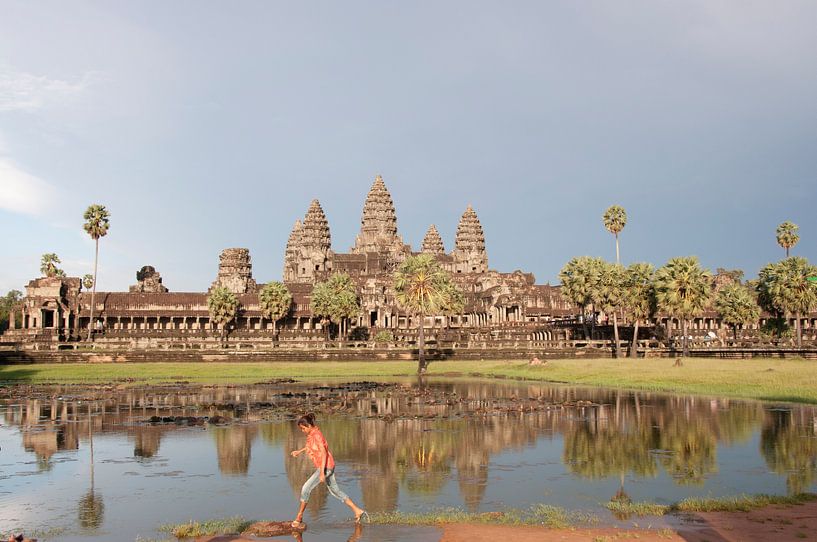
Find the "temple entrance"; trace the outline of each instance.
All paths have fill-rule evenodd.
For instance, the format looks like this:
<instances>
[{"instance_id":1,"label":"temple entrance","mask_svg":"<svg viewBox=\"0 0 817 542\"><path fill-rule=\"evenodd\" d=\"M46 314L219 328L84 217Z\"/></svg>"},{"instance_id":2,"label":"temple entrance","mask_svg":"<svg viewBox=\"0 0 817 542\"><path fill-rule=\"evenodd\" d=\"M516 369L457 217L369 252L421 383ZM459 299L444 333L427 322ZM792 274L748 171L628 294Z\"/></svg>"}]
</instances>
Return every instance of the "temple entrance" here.
<instances>
[{"instance_id":1,"label":"temple entrance","mask_svg":"<svg viewBox=\"0 0 817 542\"><path fill-rule=\"evenodd\" d=\"M54 328L54 311L50 310L43 310L43 328Z\"/></svg>"},{"instance_id":2,"label":"temple entrance","mask_svg":"<svg viewBox=\"0 0 817 542\"><path fill-rule=\"evenodd\" d=\"M369 326L374 328L377 324L377 311L370 311L370 321Z\"/></svg>"}]
</instances>

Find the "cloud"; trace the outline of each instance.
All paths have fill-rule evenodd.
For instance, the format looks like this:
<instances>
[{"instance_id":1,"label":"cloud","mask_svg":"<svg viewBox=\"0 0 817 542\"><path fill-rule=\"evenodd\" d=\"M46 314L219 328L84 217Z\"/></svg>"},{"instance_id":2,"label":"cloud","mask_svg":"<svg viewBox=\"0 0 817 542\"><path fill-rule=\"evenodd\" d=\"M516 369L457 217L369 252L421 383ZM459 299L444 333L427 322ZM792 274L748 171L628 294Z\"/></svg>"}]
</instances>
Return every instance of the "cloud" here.
<instances>
[{"instance_id":1,"label":"cloud","mask_svg":"<svg viewBox=\"0 0 817 542\"><path fill-rule=\"evenodd\" d=\"M39 216L47 214L54 206L56 189L50 184L18 167L15 163L6 157L0 156L0 208L11 212Z\"/></svg>"},{"instance_id":2,"label":"cloud","mask_svg":"<svg viewBox=\"0 0 817 542\"><path fill-rule=\"evenodd\" d=\"M89 85L94 77L93 73L86 73L76 82L71 82L14 70L5 66L0 66L0 112L19 111L29 112L38 110L53 104L59 104L83 92Z\"/></svg>"}]
</instances>

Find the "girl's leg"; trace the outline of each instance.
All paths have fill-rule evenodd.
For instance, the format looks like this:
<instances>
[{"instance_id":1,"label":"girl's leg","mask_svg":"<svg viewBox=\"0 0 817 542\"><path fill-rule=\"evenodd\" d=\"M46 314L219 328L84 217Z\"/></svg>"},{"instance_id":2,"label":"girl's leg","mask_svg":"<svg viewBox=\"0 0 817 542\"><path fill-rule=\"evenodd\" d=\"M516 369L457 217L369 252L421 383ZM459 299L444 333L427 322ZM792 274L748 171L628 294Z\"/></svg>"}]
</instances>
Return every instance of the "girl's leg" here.
<instances>
[{"instance_id":1,"label":"girl's leg","mask_svg":"<svg viewBox=\"0 0 817 542\"><path fill-rule=\"evenodd\" d=\"M358 507L339 487L334 475L334 471L327 470L326 481L327 486L330 493L351 508L355 516L356 521L359 521L360 517L366 512Z\"/></svg>"},{"instance_id":2,"label":"girl's leg","mask_svg":"<svg viewBox=\"0 0 817 542\"><path fill-rule=\"evenodd\" d=\"M302 487L301 493L299 510L293 525L294 527L296 522L299 524L302 522L303 514L311 493L319 483L320 477L320 470L318 469L309 477Z\"/></svg>"}]
</instances>

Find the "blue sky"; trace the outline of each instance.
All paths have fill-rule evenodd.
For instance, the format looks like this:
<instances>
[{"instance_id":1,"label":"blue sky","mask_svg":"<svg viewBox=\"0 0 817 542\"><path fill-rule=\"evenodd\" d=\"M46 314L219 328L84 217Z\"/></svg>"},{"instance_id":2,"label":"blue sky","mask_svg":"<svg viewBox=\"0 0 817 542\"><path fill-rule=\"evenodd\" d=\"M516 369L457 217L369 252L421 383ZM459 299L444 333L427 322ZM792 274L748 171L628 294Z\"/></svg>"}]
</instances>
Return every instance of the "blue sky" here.
<instances>
[{"instance_id":1,"label":"blue sky","mask_svg":"<svg viewBox=\"0 0 817 542\"><path fill-rule=\"evenodd\" d=\"M504 271L531 270L539 283L555 282L560 268L574 255L615 256L613 237L602 228L601 215L610 204L624 205L630 218L621 238L622 262L647 261L660 265L673 256L698 255L706 267L742 268L752 278L762 266L783 256L773 232L784 219L800 225L801 242L792 252L815 261L817 189L817 3L812 1L564 2L167 2L30 2L5 0L0 7L0 230L3 240L0 291L19 288L38 275L40 254L56 251L71 276L93 271L93 243L81 229L83 210L91 203L105 203L113 214L110 232L101 244L99 289L124 291L142 265L155 265L172 291L203 291L215 277L220 250L233 246L250 248L257 281L280 280L284 247L293 222L304 214L312 198L320 199L330 223L334 251L345 252L353 244L366 194L376 174L382 174L394 198L403 239L418 248L428 225L436 224L449 251L459 217L470 202L485 228L490 267Z\"/></svg>"}]
</instances>

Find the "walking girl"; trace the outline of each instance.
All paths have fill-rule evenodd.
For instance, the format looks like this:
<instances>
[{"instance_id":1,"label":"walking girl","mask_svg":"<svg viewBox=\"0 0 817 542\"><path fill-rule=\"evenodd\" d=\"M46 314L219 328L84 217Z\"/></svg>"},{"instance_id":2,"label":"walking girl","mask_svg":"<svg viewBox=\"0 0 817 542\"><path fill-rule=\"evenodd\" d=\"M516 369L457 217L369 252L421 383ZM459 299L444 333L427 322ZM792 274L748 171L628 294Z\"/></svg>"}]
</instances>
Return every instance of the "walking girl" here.
<instances>
[{"instance_id":1,"label":"walking girl","mask_svg":"<svg viewBox=\"0 0 817 542\"><path fill-rule=\"evenodd\" d=\"M334 477L335 463L334 458L329 450L327 442L320 430L315 424L314 414L303 415L297 422L299 429L308 436L304 448L292 451L291 456L296 457L305 451L317 469L304 484L301 491L300 500L300 506L296 518L292 523L293 528L300 529L304 527L303 514L311 493L319 483L326 483L329 493L351 508L355 516L355 522L359 523L364 515L368 517L367 513L356 505L339 487Z\"/></svg>"}]
</instances>

